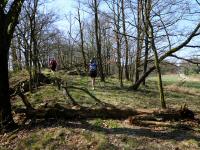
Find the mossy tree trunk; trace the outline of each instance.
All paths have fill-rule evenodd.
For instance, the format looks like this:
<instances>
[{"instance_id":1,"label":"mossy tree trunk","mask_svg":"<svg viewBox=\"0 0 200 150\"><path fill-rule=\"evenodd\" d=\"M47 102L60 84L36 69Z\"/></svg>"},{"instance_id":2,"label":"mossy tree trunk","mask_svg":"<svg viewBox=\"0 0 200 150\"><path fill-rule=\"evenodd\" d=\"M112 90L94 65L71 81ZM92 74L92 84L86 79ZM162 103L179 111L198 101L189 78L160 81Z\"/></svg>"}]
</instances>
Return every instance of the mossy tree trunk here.
<instances>
[{"instance_id":1,"label":"mossy tree trunk","mask_svg":"<svg viewBox=\"0 0 200 150\"><path fill-rule=\"evenodd\" d=\"M11 48L12 63L12 68L14 72L19 71L18 61L17 50L16 46L14 45L16 45L15 41L12 41Z\"/></svg>"},{"instance_id":2,"label":"mossy tree trunk","mask_svg":"<svg viewBox=\"0 0 200 150\"><path fill-rule=\"evenodd\" d=\"M118 72L118 76L120 83L120 87L123 87L123 74L121 58L121 47L120 34L119 36L120 30L120 11L119 0L113 0L113 4L114 18L114 27L116 31L115 33L115 37L117 48L116 46L117 54L117 60ZM117 4L117 7L114 6ZM117 12L115 11L117 8Z\"/></svg>"},{"instance_id":3,"label":"mossy tree trunk","mask_svg":"<svg viewBox=\"0 0 200 150\"><path fill-rule=\"evenodd\" d=\"M11 44L11 40L14 32L15 27L17 23L18 19L21 9L24 0L14 0L11 5L10 8L6 14L5 11L6 7L7 9L8 1L1 1L0 4L0 121L2 126L7 128L12 127L14 123L11 112L11 106L9 92L9 87L8 68L9 49Z\"/></svg>"},{"instance_id":4,"label":"mossy tree trunk","mask_svg":"<svg viewBox=\"0 0 200 150\"><path fill-rule=\"evenodd\" d=\"M166 109L166 103L164 97L164 92L163 88L162 79L160 67L159 62L157 50L155 45L153 32L154 30L153 31L153 26L152 26L150 21L149 20L149 24L151 32L150 35L151 33L151 43L152 49L154 53L154 59L155 59L154 61L155 65L158 75L158 86L160 94L160 99L162 108L165 109Z\"/></svg>"},{"instance_id":5,"label":"mossy tree trunk","mask_svg":"<svg viewBox=\"0 0 200 150\"><path fill-rule=\"evenodd\" d=\"M38 82L38 74L40 73L39 64L39 55L38 46L36 28L37 28L36 21L36 17L38 6L38 0L34 0L33 3L32 14L28 13L30 18L30 28L31 32L32 50L33 51L32 56L32 60L31 60L33 63L33 77L34 85L37 89L39 83Z\"/></svg>"}]
</instances>

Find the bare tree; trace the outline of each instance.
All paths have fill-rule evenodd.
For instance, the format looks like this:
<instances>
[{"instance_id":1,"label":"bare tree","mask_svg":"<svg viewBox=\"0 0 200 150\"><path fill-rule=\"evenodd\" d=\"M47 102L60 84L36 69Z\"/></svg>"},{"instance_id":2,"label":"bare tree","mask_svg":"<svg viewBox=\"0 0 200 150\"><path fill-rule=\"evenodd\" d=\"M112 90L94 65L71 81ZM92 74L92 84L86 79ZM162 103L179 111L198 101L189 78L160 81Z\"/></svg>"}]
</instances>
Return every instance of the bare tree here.
<instances>
[{"instance_id":1,"label":"bare tree","mask_svg":"<svg viewBox=\"0 0 200 150\"><path fill-rule=\"evenodd\" d=\"M135 83L132 87L135 89L139 88L140 83L145 82L145 78L149 75L148 74L157 68L151 67L154 64L150 64L149 58L150 59L154 58L151 49L153 50L150 44L150 40L148 40L149 32L150 28L149 27L149 23L144 20L150 19L154 30L154 41L156 49L158 53L159 62L168 57L172 54L187 46L187 45L192 39L194 37L198 35L198 26L195 28L194 32L197 32L197 33L192 34L192 32L189 37L188 31L186 32L183 30L179 31L175 28L183 21L183 18L187 18L192 13L188 11L189 5L189 4L184 1L158 1L157 3L154 1L143 1L142 9L143 27L143 34L145 34L145 38L144 65L143 74ZM180 39L176 41L174 38L172 42L172 37L177 37ZM184 37L188 37L188 40L183 41ZM194 19L193 22L197 22L199 21ZM149 67L147 67L147 62L149 63ZM170 51L173 50L176 49L175 52ZM180 41L182 40L182 44ZM176 11L179 10L181 11ZM189 19L184 19L187 20ZM148 49L148 54L147 52Z\"/></svg>"},{"instance_id":2,"label":"bare tree","mask_svg":"<svg viewBox=\"0 0 200 150\"><path fill-rule=\"evenodd\" d=\"M150 20L150 14L151 10L152 0L145 0L142 4L142 18L144 26L145 38L145 46L144 61L143 74L145 74L147 70L148 61L149 49L149 27L148 20ZM144 78L143 85L145 85L145 80Z\"/></svg>"},{"instance_id":3,"label":"bare tree","mask_svg":"<svg viewBox=\"0 0 200 150\"><path fill-rule=\"evenodd\" d=\"M164 108L165 110L166 106L166 105L164 97L163 85L162 80L160 67L159 63L160 63L159 61L157 49L155 45L154 36L154 30L152 25L149 19L147 20L150 28L151 33L150 31L151 38L150 36L151 40L151 45L152 49L154 52L155 61L154 59L156 69L158 74L158 86L160 93L160 97L162 108Z\"/></svg>"},{"instance_id":4,"label":"bare tree","mask_svg":"<svg viewBox=\"0 0 200 150\"><path fill-rule=\"evenodd\" d=\"M124 4L125 6L124 1L125 0L121 0L121 6L122 16L123 30L123 34L125 41L125 45L126 49L125 52L125 76L128 81L129 79L129 66L128 68L129 63L128 65L129 59L129 45L126 31L126 27L125 12L124 13L125 9Z\"/></svg>"},{"instance_id":5,"label":"bare tree","mask_svg":"<svg viewBox=\"0 0 200 150\"><path fill-rule=\"evenodd\" d=\"M160 57L158 60L159 63L165 59L166 58L170 56L184 47L196 36L200 34L198 31L199 31L200 27L200 23L197 24L197 25L188 37L181 43L177 46L169 50L162 55ZM135 90L138 89L138 88L143 81L150 73L156 69L156 66L153 66L149 68L146 73L141 76L140 78L131 88Z\"/></svg>"},{"instance_id":6,"label":"bare tree","mask_svg":"<svg viewBox=\"0 0 200 150\"><path fill-rule=\"evenodd\" d=\"M138 7L137 5L137 47L135 57L136 55L135 60L135 78L134 82L136 83L139 78L140 72L141 57L142 45L143 45L142 38L143 40L142 35L142 0L138 0L137 3Z\"/></svg>"},{"instance_id":7,"label":"bare tree","mask_svg":"<svg viewBox=\"0 0 200 150\"><path fill-rule=\"evenodd\" d=\"M78 14L78 18L77 19L79 23L80 32L81 44L81 50L83 59L84 69L85 67L85 72L87 72L87 67L88 69L87 65L86 58L84 50L84 43L83 30L83 26L81 21L80 10L80 3L79 1Z\"/></svg>"},{"instance_id":8,"label":"bare tree","mask_svg":"<svg viewBox=\"0 0 200 150\"><path fill-rule=\"evenodd\" d=\"M119 0L115 1L117 0L113 0L113 4L114 20L114 28L116 32L115 33L116 45L117 55L117 59L118 73L118 77L120 82L120 86L123 87L123 72L121 62L121 46L120 33L119 35L120 31L120 2ZM116 11L117 9L117 13Z\"/></svg>"},{"instance_id":9,"label":"bare tree","mask_svg":"<svg viewBox=\"0 0 200 150\"><path fill-rule=\"evenodd\" d=\"M93 0L93 5L95 16L95 31L96 43L97 51L98 65L100 73L101 81L105 81L105 75L104 77L103 67L101 53L101 40L100 35L99 31L100 33L99 27L100 29L98 15L98 10L99 2L98 4L97 0Z\"/></svg>"}]
</instances>

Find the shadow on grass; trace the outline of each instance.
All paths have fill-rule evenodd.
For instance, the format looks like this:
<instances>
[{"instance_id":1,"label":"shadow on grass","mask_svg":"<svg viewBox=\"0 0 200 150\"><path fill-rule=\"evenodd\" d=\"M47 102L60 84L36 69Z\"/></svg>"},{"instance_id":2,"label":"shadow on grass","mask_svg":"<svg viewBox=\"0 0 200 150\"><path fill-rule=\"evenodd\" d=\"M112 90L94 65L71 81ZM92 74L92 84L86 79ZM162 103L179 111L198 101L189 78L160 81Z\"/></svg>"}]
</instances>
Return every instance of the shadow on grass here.
<instances>
[{"instance_id":1,"label":"shadow on grass","mask_svg":"<svg viewBox=\"0 0 200 150\"><path fill-rule=\"evenodd\" d=\"M155 131L149 128L144 127L134 128L128 128L124 127L118 128L107 128L99 126L93 125L84 120L80 120L82 121L71 122L73 121L62 121L58 122L54 121L43 121L36 123L38 124L25 126L18 130L29 130L33 129L37 127L43 128L52 127L61 127L75 129L83 129L94 132L98 132L102 133L106 135L123 135L128 136L143 137L156 139L165 140L173 140L171 139L178 141L190 140L191 139L195 140L199 142L200 140L200 136L193 134L196 132L180 129L176 129L164 131Z\"/></svg>"},{"instance_id":2,"label":"shadow on grass","mask_svg":"<svg viewBox=\"0 0 200 150\"><path fill-rule=\"evenodd\" d=\"M128 109L123 109L125 110L114 108L101 108L97 109L85 108L84 107L77 109L72 109L66 108L57 104L51 107L31 111L23 110L17 113L26 113L29 120L30 119L35 121L26 125L22 125L18 130L31 130L34 128L40 128L57 127L61 126L66 128L79 129L83 129L94 132L100 132L109 135L109 134L114 135L119 135L143 137L154 138L164 140L175 139L173 140L180 141L193 139L200 142L200 136L194 134L191 128L183 128L183 126L178 126L174 128L173 123L166 127L169 130L161 131L157 131L153 130L154 128L150 126L140 125L140 127L132 128L124 127L108 128L97 125L94 125L86 121L89 120L95 119L97 118L105 120L108 119L118 120L122 120L126 119L130 116L134 116L140 114L136 110ZM159 128L159 125L155 126Z\"/></svg>"}]
</instances>

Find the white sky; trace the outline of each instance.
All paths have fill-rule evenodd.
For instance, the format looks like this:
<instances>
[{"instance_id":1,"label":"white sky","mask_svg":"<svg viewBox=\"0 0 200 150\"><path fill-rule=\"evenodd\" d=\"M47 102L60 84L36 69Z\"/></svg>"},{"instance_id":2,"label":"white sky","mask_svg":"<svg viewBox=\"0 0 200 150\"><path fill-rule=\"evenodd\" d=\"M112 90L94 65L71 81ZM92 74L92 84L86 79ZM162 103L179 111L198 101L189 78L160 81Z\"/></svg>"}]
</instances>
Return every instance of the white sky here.
<instances>
[{"instance_id":1,"label":"white sky","mask_svg":"<svg viewBox=\"0 0 200 150\"><path fill-rule=\"evenodd\" d=\"M46 7L47 11L51 10L57 14L59 17L60 19L57 23L56 21L56 26L57 24L58 28L64 30L64 28L68 27L67 26L67 22L65 18L65 15L69 14L71 10L72 14L75 13L75 9L77 5L76 0L54 0L51 2L46 4Z\"/></svg>"}]
</instances>

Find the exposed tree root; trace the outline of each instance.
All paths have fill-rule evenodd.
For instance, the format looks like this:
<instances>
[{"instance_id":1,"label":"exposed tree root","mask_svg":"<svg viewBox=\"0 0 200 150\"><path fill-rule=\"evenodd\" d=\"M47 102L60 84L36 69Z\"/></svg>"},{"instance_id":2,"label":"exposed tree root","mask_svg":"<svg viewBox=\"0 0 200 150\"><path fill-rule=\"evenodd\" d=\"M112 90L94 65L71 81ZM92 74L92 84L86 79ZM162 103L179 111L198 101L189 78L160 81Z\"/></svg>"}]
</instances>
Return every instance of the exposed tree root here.
<instances>
[{"instance_id":1,"label":"exposed tree root","mask_svg":"<svg viewBox=\"0 0 200 150\"><path fill-rule=\"evenodd\" d=\"M25 86L24 87L24 82L20 82L19 84L12 88L10 88L10 96L13 97L18 95L22 100L22 101L28 110L31 109L31 110L34 109L31 105L27 99L27 98L24 94L25 90L26 91L28 90L24 88ZM25 82L26 84L26 81Z\"/></svg>"}]
</instances>

